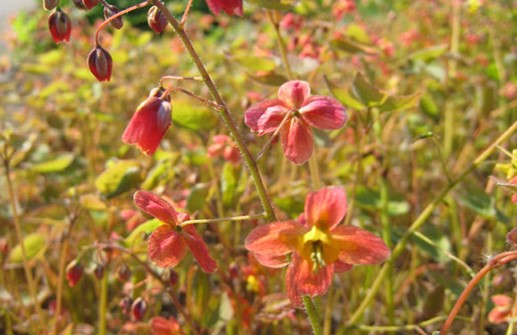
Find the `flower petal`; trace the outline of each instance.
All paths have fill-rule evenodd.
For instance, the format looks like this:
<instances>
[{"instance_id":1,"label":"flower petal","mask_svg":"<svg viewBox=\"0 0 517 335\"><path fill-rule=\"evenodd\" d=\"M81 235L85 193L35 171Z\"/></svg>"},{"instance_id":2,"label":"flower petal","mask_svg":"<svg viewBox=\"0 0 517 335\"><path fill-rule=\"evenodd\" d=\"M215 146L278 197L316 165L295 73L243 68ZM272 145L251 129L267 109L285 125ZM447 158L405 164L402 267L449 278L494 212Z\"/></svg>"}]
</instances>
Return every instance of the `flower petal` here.
<instances>
[{"instance_id":1,"label":"flower petal","mask_svg":"<svg viewBox=\"0 0 517 335\"><path fill-rule=\"evenodd\" d=\"M207 0L207 3L210 9L213 13L218 14L221 10L225 11L229 15L234 15L243 16L243 0Z\"/></svg>"},{"instance_id":2,"label":"flower petal","mask_svg":"<svg viewBox=\"0 0 517 335\"><path fill-rule=\"evenodd\" d=\"M259 135L275 131L280 125L288 112L286 108L282 106L272 106L265 111L261 116L258 121L258 127Z\"/></svg>"},{"instance_id":3,"label":"flower petal","mask_svg":"<svg viewBox=\"0 0 517 335\"><path fill-rule=\"evenodd\" d=\"M268 108L278 106L284 106L283 102L278 99L267 99L260 102L250 107L245 113L245 122L248 127L254 132L259 132L258 121L261 116L265 113Z\"/></svg>"},{"instance_id":4,"label":"flower petal","mask_svg":"<svg viewBox=\"0 0 517 335\"><path fill-rule=\"evenodd\" d=\"M201 237L197 232L193 225L187 225L182 228L181 236L182 235L186 243L194 256L200 265L204 272L209 273L214 272L217 268L217 264L215 260L210 256L209 251L207 246Z\"/></svg>"},{"instance_id":5,"label":"flower petal","mask_svg":"<svg viewBox=\"0 0 517 335\"><path fill-rule=\"evenodd\" d=\"M262 255L261 260L265 257L276 257L286 255L294 249L296 245L297 238L302 236L308 230L296 221L285 221L261 225L252 230L247 237L245 241L245 248L256 253Z\"/></svg>"},{"instance_id":6,"label":"flower petal","mask_svg":"<svg viewBox=\"0 0 517 335\"><path fill-rule=\"evenodd\" d=\"M341 262L342 261L337 260L334 264L334 271L337 273L347 272L353 268L353 265Z\"/></svg>"},{"instance_id":7,"label":"flower petal","mask_svg":"<svg viewBox=\"0 0 517 335\"><path fill-rule=\"evenodd\" d=\"M177 265L185 255L186 251L186 245L183 239L176 230L167 225L163 225L156 228L151 235L148 242L148 253L149 257L157 266L165 268L166 267L173 267Z\"/></svg>"},{"instance_id":8,"label":"flower petal","mask_svg":"<svg viewBox=\"0 0 517 335\"><path fill-rule=\"evenodd\" d=\"M341 220L345 217L347 210L347 201L346 194L343 188L333 186L335 187L327 187L315 192L308 193L305 203L305 217L309 227L316 226L321 229L325 230L330 229L338 225Z\"/></svg>"},{"instance_id":9,"label":"flower petal","mask_svg":"<svg viewBox=\"0 0 517 335\"><path fill-rule=\"evenodd\" d=\"M284 154L288 160L298 165L303 164L309 160L312 154L313 148L313 138L312 131L308 125L304 121L296 117L286 123L286 124L281 131L281 138Z\"/></svg>"},{"instance_id":10,"label":"flower petal","mask_svg":"<svg viewBox=\"0 0 517 335\"><path fill-rule=\"evenodd\" d=\"M163 222L173 226L174 228L178 223L178 214L172 205L154 193L140 190L134 194L134 201L137 206L143 211L148 214L158 219Z\"/></svg>"},{"instance_id":11,"label":"flower petal","mask_svg":"<svg viewBox=\"0 0 517 335\"><path fill-rule=\"evenodd\" d=\"M254 255L257 261L264 266L272 268L280 268L285 266L289 264L289 261L287 255L275 256L265 255L258 253L254 253Z\"/></svg>"},{"instance_id":12,"label":"flower petal","mask_svg":"<svg viewBox=\"0 0 517 335\"><path fill-rule=\"evenodd\" d=\"M286 275L286 288L288 297L295 306L300 306L302 303L302 295L308 295L312 297L323 294L326 292L332 281L332 276L334 272L334 265L329 265L321 268L314 272L312 268L312 263L302 258L295 252L292 257L291 262L288 267Z\"/></svg>"},{"instance_id":13,"label":"flower petal","mask_svg":"<svg viewBox=\"0 0 517 335\"><path fill-rule=\"evenodd\" d=\"M339 244L340 252L338 257L340 261L350 264L377 264L386 260L390 256L390 251L384 242L381 238L363 229L351 226L340 226L333 229L331 232L334 242Z\"/></svg>"},{"instance_id":14,"label":"flower petal","mask_svg":"<svg viewBox=\"0 0 517 335\"><path fill-rule=\"evenodd\" d=\"M512 298L505 295L499 294L495 295L494 294L491 298L492 302L497 306L511 308L512 304L513 304L513 300Z\"/></svg>"},{"instance_id":15,"label":"flower petal","mask_svg":"<svg viewBox=\"0 0 517 335\"><path fill-rule=\"evenodd\" d=\"M312 96L304 102L303 106L301 107L299 111L304 119L312 126L317 128L330 130L341 128L346 123L348 116L343 105L333 98L324 96Z\"/></svg>"},{"instance_id":16,"label":"flower petal","mask_svg":"<svg viewBox=\"0 0 517 335\"><path fill-rule=\"evenodd\" d=\"M310 95L310 87L308 83L304 81L298 80L294 80L283 84L279 89L278 94L278 98L284 102L288 107L298 109Z\"/></svg>"}]
</instances>

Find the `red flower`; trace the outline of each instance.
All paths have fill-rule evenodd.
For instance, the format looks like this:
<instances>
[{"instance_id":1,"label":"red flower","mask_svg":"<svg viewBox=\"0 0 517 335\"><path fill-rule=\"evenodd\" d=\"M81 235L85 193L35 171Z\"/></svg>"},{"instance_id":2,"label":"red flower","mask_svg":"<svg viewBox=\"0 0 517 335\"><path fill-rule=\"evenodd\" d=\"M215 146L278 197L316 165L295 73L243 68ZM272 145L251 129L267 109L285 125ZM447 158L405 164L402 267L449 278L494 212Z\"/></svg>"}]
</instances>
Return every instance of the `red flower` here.
<instances>
[{"instance_id":1,"label":"red flower","mask_svg":"<svg viewBox=\"0 0 517 335\"><path fill-rule=\"evenodd\" d=\"M87 63L88 61L89 68L93 75L100 81L109 81L111 76L113 61L112 63L112 58L108 52L103 48L98 45L93 49L91 50L88 56Z\"/></svg>"},{"instance_id":2,"label":"red flower","mask_svg":"<svg viewBox=\"0 0 517 335\"><path fill-rule=\"evenodd\" d=\"M76 285L80 279L81 279L84 272L84 268L77 260L73 260L73 261L69 263L66 269L66 277L70 286L72 287Z\"/></svg>"},{"instance_id":3,"label":"red flower","mask_svg":"<svg viewBox=\"0 0 517 335\"><path fill-rule=\"evenodd\" d=\"M212 157L222 156L225 160L230 162L234 164L238 163L240 160L240 154L238 149L231 139L231 138L225 135L215 135L212 139L212 144L208 147L207 151L209 156Z\"/></svg>"},{"instance_id":4,"label":"red flower","mask_svg":"<svg viewBox=\"0 0 517 335\"><path fill-rule=\"evenodd\" d=\"M161 317L153 317L150 322L152 334L157 335L182 335L179 323L176 319L172 317L168 319Z\"/></svg>"},{"instance_id":5,"label":"red flower","mask_svg":"<svg viewBox=\"0 0 517 335\"><path fill-rule=\"evenodd\" d=\"M185 255L188 247L204 271L208 273L214 272L217 268L217 264L210 256L206 245L195 229L193 225L180 226L181 223L189 219L189 214L178 213L169 203L152 192L142 191L137 191L134 196L135 203L141 210L163 222L164 224L160 226L151 234L148 244L148 253L151 260L159 267L173 267L177 265Z\"/></svg>"},{"instance_id":6,"label":"red flower","mask_svg":"<svg viewBox=\"0 0 517 335\"><path fill-rule=\"evenodd\" d=\"M386 260L389 256L390 252L382 239L362 229L353 226L337 225L345 217L347 209L346 195L343 189L338 187L327 187L308 195L305 202L305 210L298 221L275 222L257 227L246 238L245 247L254 253L258 261L266 266L276 268L289 264L286 276L286 288L288 297L298 307L301 303L301 297L305 295L314 296L324 294L330 286L334 272L342 272L350 270L354 264L376 264ZM292 253L290 263L285 255Z\"/></svg>"},{"instance_id":7,"label":"red flower","mask_svg":"<svg viewBox=\"0 0 517 335\"><path fill-rule=\"evenodd\" d=\"M295 80L287 82L280 87L278 93L278 99L267 99L249 108L245 113L245 122L254 132L258 132L259 136L279 130L285 157L295 164L302 164L308 161L312 154L313 148L312 127L329 130L341 128L346 122L348 117L345 108L335 99L325 96L311 96L308 82Z\"/></svg>"},{"instance_id":8,"label":"red flower","mask_svg":"<svg viewBox=\"0 0 517 335\"><path fill-rule=\"evenodd\" d=\"M490 298L495 305L495 306L490 312L488 316L489 322L494 323L503 323L508 321L512 317L512 313L513 299L505 295L495 295Z\"/></svg>"},{"instance_id":9,"label":"red flower","mask_svg":"<svg viewBox=\"0 0 517 335\"><path fill-rule=\"evenodd\" d=\"M59 9L57 9L50 15L48 19L48 23L49 29L54 40L57 43L64 41L68 42L70 38L71 30L71 23L70 19L67 14Z\"/></svg>"},{"instance_id":10,"label":"red flower","mask_svg":"<svg viewBox=\"0 0 517 335\"><path fill-rule=\"evenodd\" d=\"M212 12L216 14L219 14L221 10L225 11L229 15L234 15L243 16L243 4L242 0L206 0L209 7Z\"/></svg>"},{"instance_id":11,"label":"red flower","mask_svg":"<svg viewBox=\"0 0 517 335\"><path fill-rule=\"evenodd\" d=\"M171 116L172 108L170 102L154 96L150 96L143 102L139 105L131 120L123 134L122 141L128 144L134 144L145 154L150 156L154 154L171 123Z\"/></svg>"}]
</instances>

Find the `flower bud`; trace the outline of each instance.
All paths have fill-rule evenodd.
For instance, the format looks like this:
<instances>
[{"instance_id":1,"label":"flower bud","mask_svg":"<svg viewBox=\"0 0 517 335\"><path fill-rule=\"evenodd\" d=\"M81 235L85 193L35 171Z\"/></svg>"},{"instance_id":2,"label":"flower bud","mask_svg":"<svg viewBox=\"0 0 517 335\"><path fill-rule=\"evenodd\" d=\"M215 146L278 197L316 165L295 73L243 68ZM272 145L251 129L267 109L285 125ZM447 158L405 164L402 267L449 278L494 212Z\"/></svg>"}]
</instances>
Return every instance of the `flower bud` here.
<instances>
[{"instance_id":1,"label":"flower bud","mask_svg":"<svg viewBox=\"0 0 517 335\"><path fill-rule=\"evenodd\" d=\"M101 280L104 275L104 265L100 264L97 264L94 270L94 274L97 279L100 280Z\"/></svg>"},{"instance_id":2,"label":"flower bud","mask_svg":"<svg viewBox=\"0 0 517 335\"><path fill-rule=\"evenodd\" d=\"M163 93L165 93L165 88L161 87L156 87L152 89L151 90L148 96L151 97L162 98ZM170 102L171 101L170 96L171 95L166 95L168 96L163 97L163 100Z\"/></svg>"},{"instance_id":3,"label":"flower bud","mask_svg":"<svg viewBox=\"0 0 517 335\"><path fill-rule=\"evenodd\" d=\"M152 6L149 10L147 16L148 25L157 33L162 33L165 29L168 23L166 18L157 6Z\"/></svg>"},{"instance_id":4,"label":"flower bud","mask_svg":"<svg viewBox=\"0 0 517 335\"><path fill-rule=\"evenodd\" d=\"M57 43L64 41L68 42L70 38L71 30L71 23L70 19L67 14L63 12L59 9L57 9L50 15L48 19L48 23L49 29L54 40Z\"/></svg>"},{"instance_id":5,"label":"flower bud","mask_svg":"<svg viewBox=\"0 0 517 335\"><path fill-rule=\"evenodd\" d=\"M126 282L131 276L131 271L127 265L123 264L121 265L120 265L117 271L117 273L119 281L124 282Z\"/></svg>"},{"instance_id":6,"label":"flower bud","mask_svg":"<svg viewBox=\"0 0 517 335\"><path fill-rule=\"evenodd\" d=\"M46 10L51 10L55 8L56 8L59 3L59 0L43 0L43 8Z\"/></svg>"},{"instance_id":7,"label":"flower bud","mask_svg":"<svg viewBox=\"0 0 517 335\"><path fill-rule=\"evenodd\" d=\"M82 0L72 0L73 3L76 8L81 10L85 10L87 9Z\"/></svg>"},{"instance_id":8,"label":"flower bud","mask_svg":"<svg viewBox=\"0 0 517 335\"><path fill-rule=\"evenodd\" d=\"M112 16L116 14L120 11L116 6L110 5L106 5L104 8L104 16L106 20L108 19ZM123 25L123 21L121 16L118 17L110 21L110 25L114 28L117 29L121 29Z\"/></svg>"},{"instance_id":9,"label":"flower bud","mask_svg":"<svg viewBox=\"0 0 517 335\"><path fill-rule=\"evenodd\" d=\"M112 68L112 59L109 53L104 49L100 46L96 46L95 48L91 50L88 56L88 63L90 70L95 77L100 81L109 81L111 76Z\"/></svg>"},{"instance_id":10,"label":"flower bud","mask_svg":"<svg viewBox=\"0 0 517 335\"><path fill-rule=\"evenodd\" d=\"M133 303L131 308L132 314L135 320L140 322L143 318L147 310L147 304L143 298L139 297Z\"/></svg>"},{"instance_id":11,"label":"flower bud","mask_svg":"<svg viewBox=\"0 0 517 335\"><path fill-rule=\"evenodd\" d=\"M66 269L66 277L71 287L75 286L77 283L81 278L84 272L84 268L83 267L77 260L73 260L73 261L69 263Z\"/></svg>"},{"instance_id":12,"label":"flower bud","mask_svg":"<svg viewBox=\"0 0 517 335\"><path fill-rule=\"evenodd\" d=\"M132 303L133 305L133 300L129 297L125 296L127 297L122 298L120 302L119 303L119 307L120 307L123 314L126 315L131 311Z\"/></svg>"},{"instance_id":13,"label":"flower bud","mask_svg":"<svg viewBox=\"0 0 517 335\"><path fill-rule=\"evenodd\" d=\"M99 0L82 0L82 1L84 5L88 10L91 9L99 3Z\"/></svg>"}]
</instances>

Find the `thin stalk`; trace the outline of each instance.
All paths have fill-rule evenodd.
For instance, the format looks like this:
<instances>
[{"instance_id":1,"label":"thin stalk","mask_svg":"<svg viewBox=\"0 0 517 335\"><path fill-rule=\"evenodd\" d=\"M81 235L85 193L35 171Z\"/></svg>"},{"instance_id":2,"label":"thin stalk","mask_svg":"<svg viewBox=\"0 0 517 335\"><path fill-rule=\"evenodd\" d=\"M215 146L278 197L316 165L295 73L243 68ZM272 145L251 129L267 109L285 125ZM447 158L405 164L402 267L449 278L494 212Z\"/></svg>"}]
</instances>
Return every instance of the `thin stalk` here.
<instances>
[{"instance_id":1,"label":"thin stalk","mask_svg":"<svg viewBox=\"0 0 517 335\"><path fill-rule=\"evenodd\" d=\"M483 152L455 179L441 191L438 195L423 211L415 220L400 240L393 250L391 255L390 260L395 260L405 249L411 235L421 228L439 204L441 204L447 194L461 181L474 170L492 154L496 150L497 146L509 139L512 134L517 130L517 120L502 134ZM350 319L349 324L352 325L357 323L368 306L370 305L385 279L389 268L389 260L383 266L378 274L376 279L370 288L362 303L356 310Z\"/></svg>"},{"instance_id":2,"label":"thin stalk","mask_svg":"<svg viewBox=\"0 0 517 335\"><path fill-rule=\"evenodd\" d=\"M266 13L275 30L277 41L280 51L282 60L286 71L287 77L291 80L295 78L290 66L287 55L287 50L283 39L280 31L279 22L276 21L274 17L274 12L271 10L267 10Z\"/></svg>"},{"instance_id":3,"label":"thin stalk","mask_svg":"<svg viewBox=\"0 0 517 335\"><path fill-rule=\"evenodd\" d=\"M34 308L39 318L38 331L46 332L46 324L45 317L40 307L37 297L36 283L35 282L29 267L29 262L27 257L27 253L25 248L23 235L21 227L21 222L18 213L15 198L14 190L11 178L10 162L8 157L4 157L4 166L10 204L12 209L15 231L21 251L23 266L28 286L31 299L34 305ZM32 320L29 314L28 319Z\"/></svg>"},{"instance_id":4,"label":"thin stalk","mask_svg":"<svg viewBox=\"0 0 517 335\"><path fill-rule=\"evenodd\" d=\"M100 289L98 305L98 335L107 335L107 327L106 318L108 311L107 312L108 298L108 276L106 272L102 278L100 282Z\"/></svg>"},{"instance_id":5,"label":"thin stalk","mask_svg":"<svg viewBox=\"0 0 517 335\"><path fill-rule=\"evenodd\" d=\"M260 213L262 214L248 215L238 216L223 218L201 219L188 220L181 223L180 226L183 227L187 225L194 224L200 224L215 223L219 222L236 221L243 221L255 219L264 218L265 214L266 213Z\"/></svg>"},{"instance_id":6,"label":"thin stalk","mask_svg":"<svg viewBox=\"0 0 517 335\"><path fill-rule=\"evenodd\" d=\"M100 31L106 27L111 21L128 13L137 9L142 8L146 6L150 3L150 0L147 0L140 3L130 7L115 14L102 22L97 29L95 35L95 44L96 46L100 45L99 40Z\"/></svg>"},{"instance_id":7,"label":"thin stalk","mask_svg":"<svg viewBox=\"0 0 517 335\"><path fill-rule=\"evenodd\" d=\"M386 180L384 176L380 178L380 197L381 207L380 211L382 230L383 239L388 247L391 248L392 247L391 238L391 225L389 220L388 211L389 198L388 193L388 188ZM386 302L388 313L388 319L391 324L395 324L395 316L394 312L395 308L394 301L394 277L393 260L389 260L387 263L388 268L388 273L386 285L386 290L385 294Z\"/></svg>"},{"instance_id":8,"label":"thin stalk","mask_svg":"<svg viewBox=\"0 0 517 335\"><path fill-rule=\"evenodd\" d=\"M437 316L437 317L421 322L417 324L412 324L400 326L378 326L358 325L357 328L362 331L375 332L381 333L390 332L398 332L415 330L419 328L423 328L436 323L441 322L447 318L447 316Z\"/></svg>"},{"instance_id":9,"label":"thin stalk","mask_svg":"<svg viewBox=\"0 0 517 335\"><path fill-rule=\"evenodd\" d=\"M169 23L183 43L187 51L190 55L202 77L215 102L222 107L218 112L220 116L223 120L230 134L233 138L248 168L257 191L259 197L266 214L267 221L271 222L276 221L276 215L264 184L258 167L256 162L248 148L243 137L239 131L232 117L229 109L210 76L190 40L184 29L174 17L164 4L157 0L152 0L153 4L157 6L167 19Z\"/></svg>"},{"instance_id":10,"label":"thin stalk","mask_svg":"<svg viewBox=\"0 0 517 335\"><path fill-rule=\"evenodd\" d=\"M323 330L322 330L320 318L316 307L314 303L314 302L310 296L305 295L302 298L306 311L306 312L309 317L309 321L310 321L313 332L314 335L323 335Z\"/></svg>"},{"instance_id":11,"label":"thin stalk","mask_svg":"<svg viewBox=\"0 0 517 335\"><path fill-rule=\"evenodd\" d=\"M182 18L180 22L181 27L185 27L184 26L187 20L188 16L189 13L193 2L193 0L188 0L188 2L184 11Z\"/></svg>"},{"instance_id":12,"label":"thin stalk","mask_svg":"<svg viewBox=\"0 0 517 335\"><path fill-rule=\"evenodd\" d=\"M318 190L321 186L321 182L319 173L318 162L316 156L316 152L313 152L313 154L310 159L309 162L309 169L312 181L313 187Z\"/></svg>"}]
</instances>

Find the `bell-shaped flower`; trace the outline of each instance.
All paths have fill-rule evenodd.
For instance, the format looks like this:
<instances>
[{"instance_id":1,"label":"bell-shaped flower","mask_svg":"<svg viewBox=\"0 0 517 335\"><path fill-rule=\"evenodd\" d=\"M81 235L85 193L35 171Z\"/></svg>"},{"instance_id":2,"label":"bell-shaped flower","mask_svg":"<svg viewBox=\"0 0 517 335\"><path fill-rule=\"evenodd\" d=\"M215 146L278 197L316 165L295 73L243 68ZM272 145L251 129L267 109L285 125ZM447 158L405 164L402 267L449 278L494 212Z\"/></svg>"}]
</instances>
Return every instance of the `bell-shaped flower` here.
<instances>
[{"instance_id":1,"label":"bell-shaped flower","mask_svg":"<svg viewBox=\"0 0 517 335\"><path fill-rule=\"evenodd\" d=\"M257 132L259 136L269 133L279 131L285 157L295 164L303 164L310 159L313 149L313 140L312 127L329 130L341 128L346 122L348 118L345 108L336 100L330 97L317 95L311 96L308 82L296 80L283 84L279 89L277 99L267 99L249 108L245 113L245 122L253 132Z\"/></svg>"},{"instance_id":2,"label":"bell-shaped flower","mask_svg":"<svg viewBox=\"0 0 517 335\"><path fill-rule=\"evenodd\" d=\"M68 42L70 38L71 32L71 21L68 15L62 11L58 8L49 16L48 20L48 24L52 37L56 43L62 42L63 41Z\"/></svg>"},{"instance_id":3,"label":"bell-shaped flower","mask_svg":"<svg viewBox=\"0 0 517 335\"><path fill-rule=\"evenodd\" d=\"M389 257L390 252L382 239L365 230L349 225L338 225L345 216L347 211L347 202L344 190L338 187L328 187L309 194L306 199L304 212L297 221L292 220L261 225L252 230L246 239L245 246L248 250L252 251L259 262L268 267L276 268L288 265L286 276L286 288L288 297L296 307L302 304L302 296L307 295L313 297L325 293L330 285L334 272L342 272L350 270L354 265L375 264L382 262ZM288 254L292 254L289 261Z\"/></svg>"},{"instance_id":4,"label":"bell-shaped flower","mask_svg":"<svg viewBox=\"0 0 517 335\"><path fill-rule=\"evenodd\" d=\"M138 149L148 156L153 155L157 149L163 137L171 124L171 118L172 108L170 102L159 97L151 95L143 102L139 105L137 109L123 134L122 139L124 143L136 145Z\"/></svg>"},{"instance_id":5,"label":"bell-shaped flower","mask_svg":"<svg viewBox=\"0 0 517 335\"><path fill-rule=\"evenodd\" d=\"M216 14L219 14L221 10L225 11L229 15L234 15L243 16L243 0L206 0L209 7L212 12Z\"/></svg>"},{"instance_id":6,"label":"bell-shaped flower","mask_svg":"<svg viewBox=\"0 0 517 335\"><path fill-rule=\"evenodd\" d=\"M215 261L210 255L207 247L193 225L189 225L181 226L180 224L189 219L189 214L178 213L172 205L152 192L142 191L137 191L134 196L135 204L143 211L164 223L154 230L149 239L148 244L148 253L149 257L157 266L165 268L176 266L183 258L186 254L188 248L191 251L203 270L208 273L212 273L217 269L217 265Z\"/></svg>"},{"instance_id":7,"label":"bell-shaped flower","mask_svg":"<svg viewBox=\"0 0 517 335\"><path fill-rule=\"evenodd\" d=\"M103 48L99 44L93 49L91 50L88 56L87 60L89 68L93 75L100 81L109 81L111 77L113 63L111 55Z\"/></svg>"},{"instance_id":8,"label":"bell-shaped flower","mask_svg":"<svg viewBox=\"0 0 517 335\"><path fill-rule=\"evenodd\" d=\"M149 27L153 29L156 33L162 33L165 29L167 26L168 22L165 16L164 15L157 6L152 6L149 10L147 16L147 20Z\"/></svg>"},{"instance_id":9,"label":"bell-shaped flower","mask_svg":"<svg viewBox=\"0 0 517 335\"><path fill-rule=\"evenodd\" d=\"M103 10L104 18L107 20L111 17L119 13L120 11L116 6L108 4L105 4ZM110 25L116 29L121 29L123 26L123 20L121 16L120 16L110 20Z\"/></svg>"}]
</instances>

